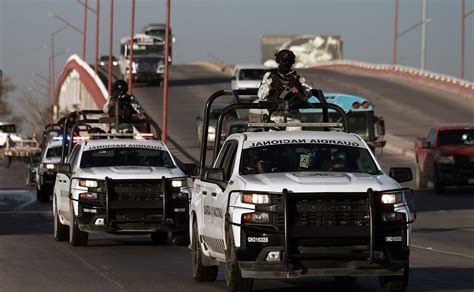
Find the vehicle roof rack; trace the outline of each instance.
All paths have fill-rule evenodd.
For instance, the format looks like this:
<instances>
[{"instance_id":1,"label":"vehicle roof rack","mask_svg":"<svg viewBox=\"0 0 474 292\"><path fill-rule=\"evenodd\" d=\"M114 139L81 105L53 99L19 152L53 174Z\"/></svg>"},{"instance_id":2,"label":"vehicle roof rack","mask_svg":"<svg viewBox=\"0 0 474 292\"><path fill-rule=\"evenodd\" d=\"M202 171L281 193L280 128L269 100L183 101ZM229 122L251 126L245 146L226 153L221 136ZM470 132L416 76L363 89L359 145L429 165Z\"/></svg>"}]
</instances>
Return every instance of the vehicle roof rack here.
<instances>
[{"instance_id":1,"label":"vehicle roof rack","mask_svg":"<svg viewBox=\"0 0 474 292\"><path fill-rule=\"evenodd\" d=\"M67 137L69 133L73 137L72 133L79 131L87 131L90 137L98 138L102 137L107 138L114 138L135 137L139 136L146 137L157 140L160 140L161 130L155 121L150 116L145 113L145 119L133 117L129 119L121 121L118 116L112 117L102 117L105 115L103 111L99 110L83 110L69 113L64 120L63 131L63 136ZM120 133L120 124L130 125L134 126L140 124L145 125L147 133ZM74 138L68 143L67 139L63 139L61 155L61 161L64 163L71 152L74 142ZM113 124L115 129L115 133L93 133L94 129L90 124L104 124L109 125ZM67 123L74 120L74 124ZM95 115L100 117L95 118L91 118ZM153 128L155 133L153 134L151 128Z\"/></svg>"},{"instance_id":2,"label":"vehicle roof rack","mask_svg":"<svg viewBox=\"0 0 474 292\"><path fill-rule=\"evenodd\" d=\"M211 106L216 99L223 96L233 96L238 103L227 106L220 114L217 122L215 144L214 142L213 162L216 158L220 147L221 135L224 119L227 114L238 109L266 109L270 111L283 110L285 117L289 110L289 102L285 100L273 101L260 101L257 103L240 103L239 95L258 95L258 89L248 89L246 90L221 90L214 93L207 99L205 106L202 134L203 138L201 142L200 157L200 174L202 174L205 167L209 119ZM334 104L327 103L322 90L312 89L313 96L319 99L320 103L315 104L307 103L296 109L311 108L317 108L322 109L323 117L323 123L317 123L249 123L248 125L252 127L271 128L280 127L284 128L289 126L294 127L322 127L325 131L334 130L349 132L349 126L346 114L342 108ZM340 114L342 118L342 123L333 123L329 122L329 109L333 110ZM290 109L294 110L295 108Z\"/></svg>"}]
</instances>

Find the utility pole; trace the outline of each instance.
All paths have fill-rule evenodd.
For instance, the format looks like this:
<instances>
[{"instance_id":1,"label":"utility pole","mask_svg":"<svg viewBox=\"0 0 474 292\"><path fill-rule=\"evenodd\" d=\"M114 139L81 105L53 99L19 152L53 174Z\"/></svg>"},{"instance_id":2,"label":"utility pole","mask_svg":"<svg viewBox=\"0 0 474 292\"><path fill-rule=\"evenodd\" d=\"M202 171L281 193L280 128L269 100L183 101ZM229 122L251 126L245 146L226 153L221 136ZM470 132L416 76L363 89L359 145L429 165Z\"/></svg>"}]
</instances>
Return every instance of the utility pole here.
<instances>
[{"instance_id":1,"label":"utility pole","mask_svg":"<svg viewBox=\"0 0 474 292\"><path fill-rule=\"evenodd\" d=\"M427 0L422 0L422 31L421 50L421 70L425 70L426 68L426 30L427 18L426 20L427 12Z\"/></svg>"},{"instance_id":2,"label":"utility pole","mask_svg":"<svg viewBox=\"0 0 474 292\"><path fill-rule=\"evenodd\" d=\"M165 37L165 41L164 66L163 89L163 104L162 125L163 129L162 134L162 140L165 144L167 140L167 108L168 96L169 62L169 45L170 37L169 39L170 33L170 0L166 0L166 20Z\"/></svg>"},{"instance_id":3,"label":"utility pole","mask_svg":"<svg viewBox=\"0 0 474 292\"><path fill-rule=\"evenodd\" d=\"M86 61L87 41L87 20L88 4L88 0L85 0L84 7L84 14L83 33L83 54L82 58L84 62L88 62Z\"/></svg>"}]
</instances>

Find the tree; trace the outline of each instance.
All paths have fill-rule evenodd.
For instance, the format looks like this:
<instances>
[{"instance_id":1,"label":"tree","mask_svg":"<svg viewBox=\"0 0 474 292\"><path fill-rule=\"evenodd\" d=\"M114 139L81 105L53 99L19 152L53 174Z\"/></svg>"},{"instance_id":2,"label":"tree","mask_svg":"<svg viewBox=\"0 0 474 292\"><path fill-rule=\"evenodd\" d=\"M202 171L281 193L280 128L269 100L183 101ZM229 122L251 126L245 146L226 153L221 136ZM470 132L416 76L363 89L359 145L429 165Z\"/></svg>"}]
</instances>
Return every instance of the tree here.
<instances>
[{"instance_id":1,"label":"tree","mask_svg":"<svg viewBox=\"0 0 474 292\"><path fill-rule=\"evenodd\" d=\"M15 90L15 86L11 83L9 76L3 75L3 79L1 83L0 84L0 97L1 95L0 104L0 120L2 120L6 119L12 115L12 111L10 106L8 103L8 98L9 94L13 92Z\"/></svg>"}]
</instances>

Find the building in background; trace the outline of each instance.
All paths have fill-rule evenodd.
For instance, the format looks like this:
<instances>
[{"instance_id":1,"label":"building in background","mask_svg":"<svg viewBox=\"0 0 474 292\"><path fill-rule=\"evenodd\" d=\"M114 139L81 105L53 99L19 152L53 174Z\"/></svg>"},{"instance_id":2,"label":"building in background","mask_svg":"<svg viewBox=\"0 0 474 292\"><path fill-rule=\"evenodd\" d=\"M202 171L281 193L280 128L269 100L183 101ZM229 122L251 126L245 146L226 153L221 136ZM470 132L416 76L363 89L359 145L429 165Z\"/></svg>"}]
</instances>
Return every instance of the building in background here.
<instances>
[{"instance_id":1,"label":"building in background","mask_svg":"<svg viewBox=\"0 0 474 292\"><path fill-rule=\"evenodd\" d=\"M296 56L295 68L305 68L318 63L342 59L342 46L343 42L341 36L329 35L319 36L321 35L263 35L260 37L261 43L261 63L268 67L275 67L277 66L274 55L277 51L284 49L288 49L294 52Z\"/></svg>"}]
</instances>

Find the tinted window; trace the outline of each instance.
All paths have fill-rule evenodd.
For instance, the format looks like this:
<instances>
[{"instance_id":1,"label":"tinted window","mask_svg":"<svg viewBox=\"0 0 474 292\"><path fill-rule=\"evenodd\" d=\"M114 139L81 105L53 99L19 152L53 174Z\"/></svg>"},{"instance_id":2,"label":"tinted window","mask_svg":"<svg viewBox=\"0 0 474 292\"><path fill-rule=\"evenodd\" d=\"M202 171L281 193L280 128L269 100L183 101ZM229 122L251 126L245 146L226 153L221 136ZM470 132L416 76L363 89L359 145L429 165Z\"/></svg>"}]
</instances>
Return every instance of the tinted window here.
<instances>
[{"instance_id":1,"label":"tinted window","mask_svg":"<svg viewBox=\"0 0 474 292\"><path fill-rule=\"evenodd\" d=\"M474 130L450 130L448 131L440 131L438 135L438 146L449 145L474 145Z\"/></svg>"},{"instance_id":2,"label":"tinted window","mask_svg":"<svg viewBox=\"0 0 474 292\"><path fill-rule=\"evenodd\" d=\"M96 167L123 166L141 166L160 167L173 168L175 167L168 152L160 150L137 148L109 148L107 149L103 149L87 151L83 152L80 165L81 168Z\"/></svg>"},{"instance_id":3,"label":"tinted window","mask_svg":"<svg viewBox=\"0 0 474 292\"><path fill-rule=\"evenodd\" d=\"M267 71L268 70L262 69L241 69L239 73L239 80L262 80L264 75Z\"/></svg>"},{"instance_id":4,"label":"tinted window","mask_svg":"<svg viewBox=\"0 0 474 292\"><path fill-rule=\"evenodd\" d=\"M353 172L366 173L374 175L380 173L368 150L363 148L338 145L312 144L292 144L290 145L279 145L265 146L245 149L243 152L240 165L240 174L247 174L289 172L320 171L341 172Z\"/></svg>"},{"instance_id":5,"label":"tinted window","mask_svg":"<svg viewBox=\"0 0 474 292\"><path fill-rule=\"evenodd\" d=\"M46 158L57 157L61 157L62 149L61 145L56 147L52 147L48 149L46 154Z\"/></svg>"},{"instance_id":6,"label":"tinted window","mask_svg":"<svg viewBox=\"0 0 474 292\"><path fill-rule=\"evenodd\" d=\"M16 129L15 125L1 125L0 128L0 132L7 133L16 133Z\"/></svg>"}]
</instances>

